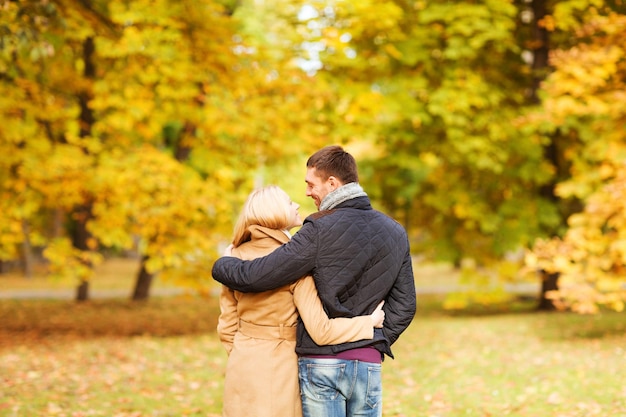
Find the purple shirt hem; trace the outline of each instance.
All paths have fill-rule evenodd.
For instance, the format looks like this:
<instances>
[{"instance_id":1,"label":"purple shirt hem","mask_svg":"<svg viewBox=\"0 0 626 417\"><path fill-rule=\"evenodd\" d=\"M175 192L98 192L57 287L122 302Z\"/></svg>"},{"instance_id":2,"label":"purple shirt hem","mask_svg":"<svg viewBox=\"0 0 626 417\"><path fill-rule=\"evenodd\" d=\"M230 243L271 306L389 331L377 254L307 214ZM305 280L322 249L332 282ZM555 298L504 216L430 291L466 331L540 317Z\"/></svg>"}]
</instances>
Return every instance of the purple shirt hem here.
<instances>
[{"instance_id":1,"label":"purple shirt hem","mask_svg":"<svg viewBox=\"0 0 626 417\"><path fill-rule=\"evenodd\" d=\"M360 348L352 349L340 352L335 355L302 355L301 357L311 358L318 359L333 359L352 360L356 360L364 362L375 363L382 363L382 356L380 352L376 349L372 347L366 347Z\"/></svg>"}]
</instances>

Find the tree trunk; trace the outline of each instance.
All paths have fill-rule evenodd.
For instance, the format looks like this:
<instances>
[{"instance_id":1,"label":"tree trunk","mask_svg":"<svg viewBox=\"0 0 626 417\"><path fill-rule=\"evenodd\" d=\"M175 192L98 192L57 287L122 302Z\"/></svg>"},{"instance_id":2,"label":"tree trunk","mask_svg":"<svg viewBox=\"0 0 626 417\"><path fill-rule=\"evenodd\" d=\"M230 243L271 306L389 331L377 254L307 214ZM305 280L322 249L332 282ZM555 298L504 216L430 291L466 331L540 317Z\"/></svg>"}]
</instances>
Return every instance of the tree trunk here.
<instances>
[{"instance_id":1,"label":"tree trunk","mask_svg":"<svg viewBox=\"0 0 626 417\"><path fill-rule=\"evenodd\" d=\"M533 80L531 100L535 103L539 103L538 91L541 83L546 79L549 60L549 33L544 26L539 23L547 16L546 0L533 0L531 5L533 14L533 42L534 46L532 51L533 55L532 70Z\"/></svg>"},{"instance_id":2,"label":"tree trunk","mask_svg":"<svg viewBox=\"0 0 626 417\"><path fill-rule=\"evenodd\" d=\"M191 153L191 148L187 142L187 136L195 136L196 127L191 122L187 122L178 137L175 144L174 155L176 160L180 162L184 162L188 160Z\"/></svg>"},{"instance_id":3,"label":"tree trunk","mask_svg":"<svg viewBox=\"0 0 626 417\"><path fill-rule=\"evenodd\" d=\"M533 15L533 57L532 68L533 80L531 100L534 103L539 103L538 91L541 84L546 78L548 69L550 45L549 44L549 33L544 26L539 23L547 16L547 0L533 0L531 4ZM558 290L558 274L551 274L541 270L541 291L539 295L539 302L538 309L542 311L554 311L555 307L552 301L546 297L547 291ZM560 173L562 168L556 136L554 136L549 144L544 147L544 156L556 169ZM558 199L555 193L555 189L559 178L555 178L551 183L545 185L540 191L545 198L557 203Z\"/></svg>"},{"instance_id":4,"label":"tree trunk","mask_svg":"<svg viewBox=\"0 0 626 417\"><path fill-rule=\"evenodd\" d=\"M552 311L557 310L552 300L546 297L547 292L555 290L558 290L558 285L559 273L548 273L545 271L541 271L541 276L542 280L541 284L541 291L539 299L539 303L537 309L541 311Z\"/></svg>"},{"instance_id":5,"label":"tree trunk","mask_svg":"<svg viewBox=\"0 0 626 417\"><path fill-rule=\"evenodd\" d=\"M152 282L153 282L154 274L147 271L146 267L146 263L149 258L146 254L142 257L140 270L137 277L135 286L132 298L133 301L142 301L148 299Z\"/></svg>"},{"instance_id":6,"label":"tree trunk","mask_svg":"<svg viewBox=\"0 0 626 417\"><path fill-rule=\"evenodd\" d=\"M75 209L73 213L73 217L76 221L73 236L73 243L74 247L82 251L93 250L89 247L88 242L91 236L87 229L87 223L92 215L90 203L85 203ZM92 132L92 128L95 122L95 117L93 111L88 105L92 98L91 86L78 93L77 97L80 109L79 121L80 125L79 137L89 137ZM84 78L90 82L94 80L96 76L95 66L93 60L93 56L95 52L95 43L93 37L87 37L83 43ZM84 280L78 285L76 301L85 301L89 299L89 282ZM88 152L85 148L83 151Z\"/></svg>"},{"instance_id":7,"label":"tree trunk","mask_svg":"<svg viewBox=\"0 0 626 417\"><path fill-rule=\"evenodd\" d=\"M21 224L24 237L21 247L22 247L22 261L23 273L26 278L31 279L33 275L34 257L32 251L32 247L30 239L30 228L28 223L26 220L22 220Z\"/></svg>"},{"instance_id":8,"label":"tree trunk","mask_svg":"<svg viewBox=\"0 0 626 417\"><path fill-rule=\"evenodd\" d=\"M88 87L79 92L77 96L80 109L80 125L79 137L87 137L91 135L93 126L95 122L95 117L93 111L89 106L92 96L91 86ZM96 72L93 57L95 50L95 40L91 37L87 37L83 43L83 54L84 70L83 75L88 82L94 81L96 77Z\"/></svg>"},{"instance_id":9,"label":"tree trunk","mask_svg":"<svg viewBox=\"0 0 626 417\"><path fill-rule=\"evenodd\" d=\"M59 208L53 209L51 230L50 232L53 238L57 238L64 235L65 219L65 215L64 211Z\"/></svg>"},{"instance_id":10,"label":"tree trunk","mask_svg":"<svg viewBox=\"0 0 626 417\"><path fill-rule=\"evenodd\" d=\"M76 301L81 302L83 302L89 300L89 281L81 281L77 288L76 295Z\"/></svg>"},{"instance_id":11,"label":"tree trunk","mask_svg":"<svg viewBox=\"0 0 626 417\"><path fill-rule=\"evenodd\" d=\"M82 251L86 251L91 250L88 243L91 236L87 228L87 223L91 217L91 206L87 205L83 205L74 209L73 218L74 222L72 234L72 242L74 247ZM76 301L85 301L89 299L89 282L85 280L81 280L77 289ZM86 265L91 269L93 265Z\"/></svg>"}]
</instances>

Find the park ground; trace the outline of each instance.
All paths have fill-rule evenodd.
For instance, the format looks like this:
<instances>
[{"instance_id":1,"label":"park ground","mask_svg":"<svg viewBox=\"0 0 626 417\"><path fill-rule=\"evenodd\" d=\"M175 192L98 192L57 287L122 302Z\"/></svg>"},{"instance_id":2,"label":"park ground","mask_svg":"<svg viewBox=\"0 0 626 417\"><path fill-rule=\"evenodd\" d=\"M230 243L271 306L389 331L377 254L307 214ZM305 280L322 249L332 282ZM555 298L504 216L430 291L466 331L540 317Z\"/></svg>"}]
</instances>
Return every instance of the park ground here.
<instances>
[{"instance_id":1,"label":"park ground","mask_svg":"<svg viewBox=\"0 0 626 417\"><path fill-rule=\"evenodd\" d=\"M226 356L214 331L219 309L216 296L210 293L203 296L174 290L163 282L154 287L168 296L156 295L146 302L132 302L113 293L81 304L62 297L0 298L0 417L87 416L125 417L170 416L196 416L215 417L221 415L221 395ZM442 294L424 294L419 295L419 308L415 320L394 346L395 360L384 361L384 416L389 417L459 417L464 416L591 417L626 416L626 322L622 313L606 312L591 317L567 313L538 313L529 302L453 313L441 308ZM109 280L93 290L130 292ZM34 283L14 284L12 290L35 291Z\"/></svg>"}]
</instances>

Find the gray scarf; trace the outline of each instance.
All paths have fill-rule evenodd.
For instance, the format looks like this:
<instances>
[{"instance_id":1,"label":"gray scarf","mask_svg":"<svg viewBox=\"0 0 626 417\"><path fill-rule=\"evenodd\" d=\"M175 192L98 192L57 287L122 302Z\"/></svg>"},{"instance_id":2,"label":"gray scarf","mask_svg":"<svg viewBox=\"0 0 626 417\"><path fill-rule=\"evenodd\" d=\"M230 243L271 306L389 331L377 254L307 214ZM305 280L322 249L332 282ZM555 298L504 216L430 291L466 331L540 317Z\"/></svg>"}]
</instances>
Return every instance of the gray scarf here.
<instances>
[{"instance_id":1,"label":"gray scarf","mask_svg":"<svg viewBox=\"0 0 626 417\"><path fill-rule=\"evenodd\" d=\"M354 198L363 196L367 196L360 185L356 182L352 182L340 187L326 195L322 201L319 208L320 211L325 210L331 209L335 207L341 203Z\"/></svg>"}]
</instances>

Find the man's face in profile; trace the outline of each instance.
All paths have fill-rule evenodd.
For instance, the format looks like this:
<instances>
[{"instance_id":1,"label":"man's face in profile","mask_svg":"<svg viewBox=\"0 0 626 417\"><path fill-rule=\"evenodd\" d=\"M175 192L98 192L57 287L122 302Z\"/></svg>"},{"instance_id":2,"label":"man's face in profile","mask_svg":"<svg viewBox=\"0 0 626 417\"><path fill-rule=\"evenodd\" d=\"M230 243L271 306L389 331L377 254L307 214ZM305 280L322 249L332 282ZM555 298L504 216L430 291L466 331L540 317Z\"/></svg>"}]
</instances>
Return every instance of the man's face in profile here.
<instances>
[{"instance_id":1,"label":"man's face in profile","mask_svg":"<svg viewBox=\"0 0 626 417\"><path fill-rule=\"evenodd\" d=\"M305 177L306 187L306 196L312 198L318 210L322 201L327 194L337 189L339 185L335 177L331 176L326 179L324 179L317 174L316 169L313 167L308 169Z\"/></svg>"}]
</instances>

